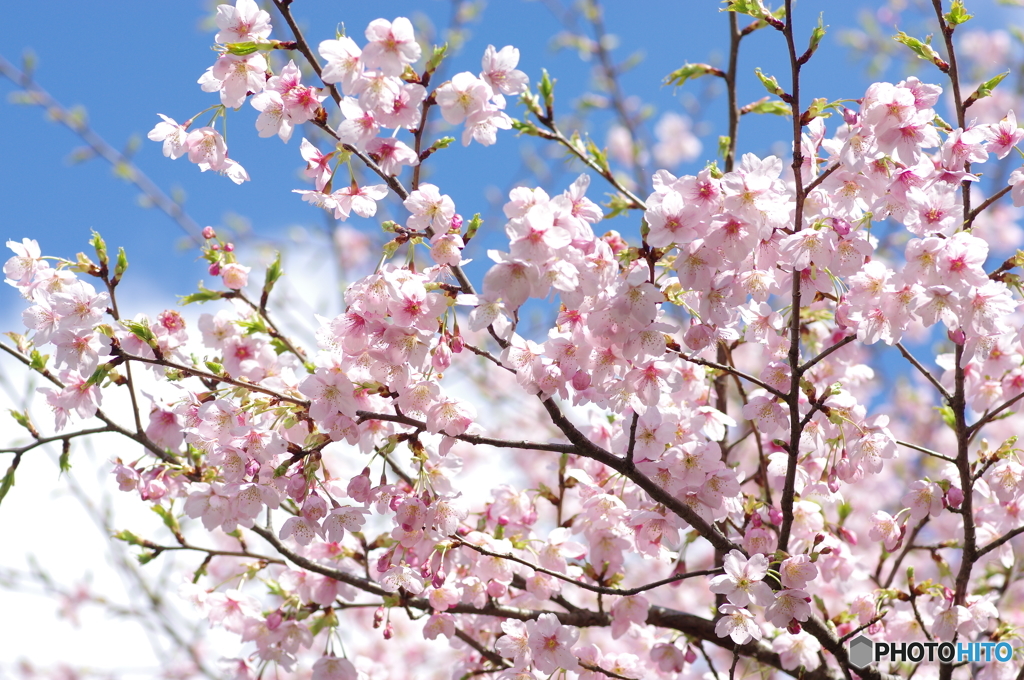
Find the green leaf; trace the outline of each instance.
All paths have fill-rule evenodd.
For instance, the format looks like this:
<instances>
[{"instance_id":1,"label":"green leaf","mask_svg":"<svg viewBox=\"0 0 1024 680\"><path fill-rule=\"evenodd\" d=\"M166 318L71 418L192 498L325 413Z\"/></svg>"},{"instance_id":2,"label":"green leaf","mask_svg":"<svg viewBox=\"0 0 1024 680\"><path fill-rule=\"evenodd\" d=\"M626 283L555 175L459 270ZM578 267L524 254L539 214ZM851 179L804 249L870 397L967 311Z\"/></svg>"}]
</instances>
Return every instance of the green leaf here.
<instances>
[{"instance_id":1,"label":"green leaf","mask_svg":"<svg viewBox=\"0 0 1024 680\"><path fill-rule=\"evenodd\" d=\"M542 69L542 78L538 86L538 92L543 100L545 109L549 112L553 109L554 97L553 89L555 81L551 79L546 69Z\"/></svg>"},{"instance_id":2,"label":"green leaf","mask_svg":"<svg viewBox=\"0 0 1024 680\"><path fill-rule=\"evenodd\" d=\"M215 375L222 375L224 369L222 364L212 361L204 361L204 364L209 371Z\"/></svg>"},{"instance_id":3,"label":"green leaf","mask_svg":"<svg viewBox=\"0 0 1024 680\"><path fill-rule=\"evenodd\" d=\"M16 467L12 462L6 473L2 480L0 480L0 504L2 502L11 488L13 487L15 479L15 471Z\"/></svg>"},{"instance_id":4,"label":"green leaf","mask_svg":"<svg viewBox=\"0 0 1024 680\"><path fill-rule=\"evenodd\" d=\"M139 339L151 346L156 345L156 337L146 321L122 320L121 323L134 335Z\"/></svg>"},{"instance_id":5,"label":"green leaf","mask_svg":"<svg viewBox=\"0 0 1024 680\"><path fill-rule=\"evenodd\" d=\"M141 566L147 564L157 557L159 553L152 551L143 551L143 552L136 556L138 561Z\"/></svg>"},{"instance_id":6,"label":"green leaf","mask_svg":"<svg viewBox=\"0 0 1024 680\"><path fill-rule=\"evenodd\" d=\"M467 222L465 231L464 242L467 242L475 236L480 227L484 223L480 216L480 213L477 213Z\"/></svg>"},{"instance_id":7,"label":"green leaf","mask_svg":"<svg viewBox=\"0 0 1024 680\"><path fill-rule=\"evenodd\" d=\"M725 158L731 146L731 140L730 136L724 135L719 136L718 143L718 155Z\"/></svg>"},{"instance_id":8,"label":"green leaf","mask_svg":"<svg viewBox=\"0 0 1024 680\"><path fill-rule=\"evenodd\" d=\"M729 11L747 15L757 19L764 19L770 15L760 0L723 0L728 5L720 11Z\"/></svg>"},{"instance_id":9,"label":"green leaf","mask_svg":"<svg viewBox=\"0 0 1024 680\"><path fill-rule=\"evenodd\" d=\"M177 536L180 535L181 531L179 523L171 511L159 505L155 505L150 508L159 516L160 516L164 524L171 532Z\"/></svg>"},{"instance_id":10,"label":"green leaf","mask_svg":"<svg viewBox=\"0 0 1024 680\"><path fill-rule=\"evenodd\" d=\"M278 280L283 276L283 271L281 265L281 257L280 252L277 252L274 260L268 267L266 271L265 280L263 290L264 294L269 294Z\"/></svg>"},{"instance_id":11,"label":"green leaf","mask_svg":"<svg viewBox=\"0 0 1024 680\"><path fill-rule=\"evenodd\" d=\"M664 79L664 84L669 85L680 86L689 80L696 79L709 74L714 74L718 75L723 72L707 64L701 63L694 64L686 63L681 67L670 73Z\"/></svg>"},{"instance_id":12,"label":"green leaf","mask_svg":"<svg viewBox=\"0 0 1024 680\"><path fill-rule=\"evenodd\" d=\"M955 430L956 424L955 415L953 409L947 405L940 406L936 407L944 423L950 428Z\"/></svg>"},{"instance_id":13,"label":"green leaf","mask_svg":"<svg viewBox=\"0 0 1024 680\"><path fill-rule=\"evenodd\" d=\"M589 136L586 141L586 150L597 166L606 174L610 172L610 169L606 155L592 140Z\"/></svg>"},{"instance_id":14,"label":"green leaf","mask_svg":"<svg viewBox=\"0 0 1024 680\"><path fill-rule=\"evenodd\" d=\"M206 302L221 299L225 293L218 291L214 291L206 288L201 281L197 284L198 292L183 296L180 296L180 304L187 305L196 302Z\"/></svg>"},{"instance_id":15,"label":"green leaf","mask_svg":"<svg viewBox=\"0 0 1024 680\"><path fill-rule=\"evenodd\" d=\"M107 265L109 261L107 249L105 242L99 233L94 230L92 232L92 237L90 240L90 245L92 245L96 251L97 257L101 265Z\"/></svg>"},{"instance_id":16,"label":"green leaf","mask_svg":"<svg viewBox=\"0 0 1024 680\"><path fill-rule=\"evenodd\" d=\"M812 31L808 49L808 54L813 54L817 49L821 41L826 34L826 28L823 24L823 13L820 12L817 26Z\"/></svg>"},{"instance_id":17,"label":"green leaf","mask_svg":"<svg viewBox=\"0 0 1024 680\"><path fill-rule=\"evenodd\" d=\"M443 45L439 46L434 46L432 53L426 65L426 73L433 74L438 68L446 56L449 47L447 42Z\"/></svg>"},{"instance_id":18,"label":"green leaf","mask_svg":"<svg viewBox=\"0 0 1024 680\"><path fill-rule=\"evenodd\" d=\"M432 144L430 148L431 152L438 150L447 148L456 141L454 137L447 136L441 138L437 140Z\"/></svg>"},{"instance_id":19,"label":"green leaf","mask_svg":"<svg viewBox=\"0 0 1024 680\"><path fill-rule=\"evenodd\" d=\"M980 84L974 93L968 98L971 102L991 96L993 90L1009 75L1010 70L999 74Z\"/></svg>"},{"instance_id":20,"label":"green leaf","mask_svg":"<svg viewBox=\"0 0 1024 680\"><path fill-rule=\"evenodd\" d=\"M46 365L50 355L41 354L38 350L33 349L30 356L30 367L37 372L42 372L46 370Z\"/></svg>"},{"instance_id":21,"label":"green leaf","mask_svg":"<svg viewBox=\"0 0 1024 680\"><path fill-rule=\"evenodd\" d=\"M963 0L954 0L950 11L944 14L945 21L951 26L957 26L970 20L974 15L968 14L964 6Z\"/></svg>"},{"instance_id":22,"label":"green leaf","mask_svg":"<svg viewBox=\"0 0 1024 680\"><path fill-rule=\"evenodd\" d=\"M774 76L766 76L759 67L755 69L755 74L769 93L780 97L785 94L784 90L781 87Z\"/></svg>"},{"instance_id":23,"label":"green leaf","mask_svg":"<svg viewBox=\"0 0 1024 680\"><path fill-rule=\"evenodd\" d=\"M114 534L112 538L123 541L131 545L140 545L144 544L144 539L127 530L123 530Z\"/></svg>"},{"instance_id":24,"label":"green leaf","mask_svg":"<svg viewBox=\"0 0 1024 680\"><path fill-rule=\"evenodd\" d=\"M119 247L115 265L114 274L112 282L116 284L122 277L129 265L124 247Z\"/></svg>"},{"instance_id":25,"label":"green leaf","mask_svg":"<svg viewBox=\"0 0 1024 680\"><path fill-rule=\"evenodd\" d=\"M70 471L71 467L69 460L70 454L70 439L63 440L61 456L59 458L59 463L60 473L62 474Z\"/></svg>"},{"instance_id":26,"label":"green leaf","mask_svg":"<svg viewBox=\"0 0 1024 680\"><path fill-rule=\"evenodd\" d=\"M259 50L259 46L256 42L250 41L245 42L233 43L227 43L225 46L229 54L240 56L246 56L254 53Z\"/></svg>"},{"instance_id":27,"label":"green leaf","mask_svg":"<svg viewBox=\"0 0 1024 680\"><path fill-rule=\"evenodd\" d=\"M401 245L396 238L383 246L383 252L386 259L392 258L397 251Z\"/></svg>"},{"instance_id":28,"label":"green leaf","mask_svg":"<svg viewBox=\"0 0 1024 680\"><path fill-rule=\"evenodd\" d=\"M745 108L746 111L750 113L779 115L784 116L790 115L793 112L790 106L780 100L763 100L750 105L749 109Z\"/></svg>"},{"instance_id":29,"label":"green leaf","mask_svg":"<svg viewBox=\"0 0 1024 680\"><path fill-rule=\"evenodd\" d=\"M900 31L892 38L896 41L906 46L920 58L934 63L942 68L946 63L934 49L930 46L931 36L929 36L923 41L908 35L904 31Z\"/></svg>"}]
</instances>

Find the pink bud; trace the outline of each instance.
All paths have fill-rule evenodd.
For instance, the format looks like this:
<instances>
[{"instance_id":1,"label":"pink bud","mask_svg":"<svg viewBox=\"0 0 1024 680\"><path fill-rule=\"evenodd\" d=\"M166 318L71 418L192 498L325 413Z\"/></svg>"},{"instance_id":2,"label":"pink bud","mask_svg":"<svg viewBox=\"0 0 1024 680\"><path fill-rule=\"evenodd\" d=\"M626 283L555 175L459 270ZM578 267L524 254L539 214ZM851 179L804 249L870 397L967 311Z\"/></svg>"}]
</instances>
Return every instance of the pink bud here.
<instances>
[{"instance_id":1,"label":"pink bud","mask_svg":"<svg viewBox=\"0 0 1024 680\"><path fill-rule=\"evenodd\" d=\"M224 245L224 251L227 252L233 252L234 248L234 244L230 242L229 242Z\"/></svg>"},{"instance_id":2,"label":"pink bud","mask_svg":"<svg viewBox=\"0 0 1024 680\"><path fill-rule=\"evenodd\" d=\"M827 480L827 485L831 493L837 493L840 486L838 477L836 472L834 468L828 475Z\"/></svg>"},{"instance_id":3,"label":"pink bud","mask_svg":"<svg viewBox=\"0 0 1024 680\"><path fill-rule=\"evenodd\" d=\"M783 516L782 511L770 506L769 511L769 518L772 523L780 526L783 520Z\"/></svg>"},{"instance_id":4,"label":"pink bud","mask_svg":"<svg viewBox=\"0 0 1024 680\"><path fill-rule=\"evenodd\" d=\"M587 372L580 370L572 377L571 383L574 389L578 391L586 390L591 385L591 377Z\"/></svg>"},{"instance_id":5,"label":"pink bud","mask_svg":"<svg viewBox=\"0 0 1024 680\"><path fill-rule=\"evenodd\" d=\"M375 610L373 618L373 628L379 628L382 624L384 619L385 613L385 609L383 605L381 605Z\"/></svg>"},{"instance_id":6,"label":"pink bud","mask_svg":"<svg viewBox=\"0 0 1024 680\"><path fill-rule=\"evenodd\" d=\"M350 480L347 489L348 496L357 502L363 503L367 502L370 498L371 483L369 478L370 468L365 468L361 474L354 477Z\"/></svg>"},{"instance_id":7,"label":"pink bud","mask_svg":"<svg viewBox=\"0 0 1024 680\"><path fill-rule=\"evenodd\" d=\"M947 335L949 339L953 342L958 345L963 345L966 340L966 336L963 330L959 328L948 331Z\"/></svg>"},{"instance_id":8,"label":"pink bud","mask_svg":"<svg viewBox=\"0 0 1024 680\"><path fill-rule=\"evenodd\" d=\"M456 333L451 339L451 348L453 353L457 354L462 352L465 346L464 340L460 333Z\"/></svg>"},{"instance_id":9,"label":"pink bud","mask_svg":"<svg viewBox=\"0 0 1024 680\"><path fill-rule=\"evenodd\" d=\"M437 571L434 575L431 583L434 588L440 588L443 586L446 579L446 573L443 569Z\"/></svg>"},{"instance_id":10,"label":"pink bud","mask_svg":"<svg viewBox=\"0 0 1024 680\"><path fill-rule=\"evenodd\" d=\"M858 124L859 120L859 116L858 112L852 110L845 107L843 107L843 115L844 121L847 125L854 126Z\"/></svg>"},{"instance_id":11,"label":"pink bud","mask_svg":"<svg viewBox=\"0 0 1024 680\"><path fill-rule=\"evenodd\" d=\"M266 623L267 629L272 631L277 629L280 625L282 623L283 617L279 609L269 614L266 619Z\"/></svg>"},{"instance_id":12,"label":"pink bud","mask_svg":"<svg viewBox=\"0 0 1024 680\"><path fill-rule=\"evenodd\" d=\"M386 572L391 566L391 561L394 556L396 547L393 547L382 555L377 562L377 571L381 573Z\"/></svg>"},{"instance_id":13,"label":"pink bud","mask_svg":"<svg viewBox=\"0 0 1024 680\"><path fill-rule=\"evenodd\" d=\"M499 526L506 526L510 523L510 519L505 515L501 515L497 518L497 522Z\"/></svg>"},{"instance_id":14,"label":"pink bud","mask_svg":"<svg viewBox=\"0 0 1024 680\"><path fill-rule=\"evenodd\" d=\"M950 487L950 488L946 495L946 499L950 507L959 508L964 499L964 494L962 490L956 487Z\"/></svg>"},{"instance_id":15,"label":"pink bud","mask_svg":"<svg viewBox=\"0 0 1024 680\"><path fill-rule=\"evenodd\" d=\"M790 634L796 635L800 633L802 629L800 624L797 620L793 619L790 623L787 629Z\"/></svg>"},{"instance_id":16,"label":"pink bud","mask_svg":"<svg viewBox=\"0 0 1024 680\"><path fill-rule=\"evenodd\" d=\"M753 528L757 528L762 526L763 521L759 513L754 513L750 519L750 523Z\"/></svg>"},{"instance_id":17,"label":"pink bud","mask_svg":"<svg viewBox=\"0 0 1024 680\"><path fill-rule=\"evenodd\" d=\"M215 262L210 264L208 271L211 276L219 276L221 271L220 264L219 262Z\"/></svg>"},{"instance_id":18,"label":"pink bud","mask_svg":"<svg viewBox=\"0 0 1024 680\"><path fill-rule=\"evenodd\" d=\"M211 250L216 252L220 252L221 248L220 244L216 243L215 243L211 245Z\"/></svg>"},{"instance_id":19,"label":"pink bud","mask_svg":"<svg viewBox=\"0 0 1024 680\"><path fill-rule=\"evenodd\" d=\"M385 626L383 632L383 636L385 640L390 640L394 635L394 630L393 625L389 620Z\"/></svg>"},{"instance_id":20,"label":"pink bud","mask_svg":"<svg viewBox=\"0 0 1024 680\"><path fill-rule=\"evenodd\" d=\"M216 232L212 226L205 226L202 231L202 235L204 239L212 239L216 237Z\"/></svg>"},{"instance_id":21,"label":"pink bud","mask_svg":"<svg viewBox=\"0 0 1024 680\"><path fill-rule=\"evenodd\" d=\"M687 645L686 651L684 657L685 661L690 664L694 663L697 659L697 652L691 645Z\"/></svg>"},{"instance_id":22,"label":"pink bud","mask_svg":"<svg viewBox=\"0 0 1024 680\"><path fill-rule=\"evenodd\" d=\"M858 544L858 540L856 534L855 534L844 527L838 527L838 532L841 538L845 541L851 545L855 546Z\"/></svg>"},{"instance_id":23,"label":"pink bud","mask_svg":"<svg viewBox=\"0 0 1024 680\"><path fill-rule=\"evenodd\" d=\"M846 236L851 232L852 226L850 222L842 218L834 217L831 220L832 228L841 236Z\"/></svg>"},{"instance_id":24,"label":"pink bud","mask_svg":"<svg viewBox=\"0 0 1024 680\"><path fill-rule=\"evenodd\" d=\"M447 343L442 339L435 349L431 362L433 367L439 371L444 371L452 364L452 352Z\"/></svg>"},{"instance_id":25,"label":"pink bud","mask_svg":"<svg viewBox=\"0 0 1024 680\"><path fill-rule=\"evenodd\" d=\"M458 232L463 225L464 221L461 215L456 213L451 220L450 227L452 231Z\"/></svg>"},{"instance_id":26,"label":"pink bud","mask_svg":"<svg viewBox=\"0 0 1024 680\"><path fill-rule=\"evenodd\" d=\"M503 596L507 593L507 586L501 582L492 580L488 584L486 589L489 596L495 598L499 598Z\"/></svg>"}]
</instances>

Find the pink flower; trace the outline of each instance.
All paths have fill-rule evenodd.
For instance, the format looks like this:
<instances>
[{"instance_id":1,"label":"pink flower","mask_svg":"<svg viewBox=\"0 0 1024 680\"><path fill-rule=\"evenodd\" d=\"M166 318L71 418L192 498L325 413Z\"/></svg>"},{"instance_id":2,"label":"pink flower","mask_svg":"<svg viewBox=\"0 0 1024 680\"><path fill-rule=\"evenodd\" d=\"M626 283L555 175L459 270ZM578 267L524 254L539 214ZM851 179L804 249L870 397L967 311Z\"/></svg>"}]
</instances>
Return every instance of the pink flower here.
<instances>
[{"instance_id":1,"label":"pink flower","mask_svg":"<svg viewBox=\"0 0 1024 680\"><path fill-rule=\"evenodd\" d=\"M323 656L314 663L312 669L312 680L357 680L359 676L358 672L352 662L345 658L341 658L331 655L329 656Z\"/></svg>"},{"instance_id":2,"label":"pink flower","mask_svg":"<svg viewBox=\"0 0 1024 680\"><path fill-rule=\"evenodd\" d=\"M158 114L164 121L157 124L147 135L150 140L163 142L162 150L165 157L176 159L185 154L188 149L186 144L187 132L186 127L162 114Z\"/></svg>"},{"instance_id":3,"label":"pink flower","mask_svg":"<svg viewBox=\"0 0 1024 680\"><path fill-rule=\"evenodd\" d=\"M528 76L521 71L515 69L519 61L519 50L512 46L505 46L500 51L496 51L493 45L488 45L483 56L481 78L491 87L493 92L511 95L518 95L528 86L529 80Z\"/></svg>"},{"instance_id":4,"label":"pink flower","mask_svg":"<svg viewBox=\"0 0 1024 680\"><path fill-rule=\"evenodd\" d=\"M221 268L221 275L224 285L229 288L235 290L239 290L247 285L250 268L237 263L229 263Z\"/></svg>"},{"instance_id":5,"label":"pink flower","mask_svg":"<svg viewBox=\"0 0 1024 680\"><path fill-rule=\"evenodd\" d=\"M809 596L804 590L788 589L779 591L775 595L775 600L765 609L765 616L768 621L780 628L786 628L793 620L804 621L810 616Z\"/></svg>"},{"instance_id":6,"label":"pink flower","mask_svg":"<svg viewBox=\"0 0 1024 680\"><path fill-rule=\"evenodd\" d=\"M327 40L320 43L318 50L320 54L326 61L322 74L323 82L330 84L341 83L344 92L350 93L354 85L363 73L364 67L361 57L362 52L355 42L346 35L336 40Z\"/></svg>"},{"instance_id":7,"label":"pink flower","mask_svg":"<svg viewBox=\"0 0 1024 680\"><path fill-rule=\"evenodd\" d=\"M398 17L392 22L382 19L377 19L371 22L364 33L369 43L362 51L361 59L367 68L378 68L387 76L401 76L406 66L414 63L421 57L421 49L415 38L411 22L406 17Z\"/></svg>"},{"instance_id":8,"label":"pink flower","mask_svg":"<svg viewBox=\"0 0 1024 680\"><path fill-rule=\"evenodd\" d=\"M646 624L650 605L647 599L640 595L621 597L611 608L612 629L612 637L616 640L627 632L634 623L641 626Z\"/></svg>"},{"instance_id":9,"label":"pink flower","mask_svg":"<svg viewBox=\"0 0 1024 680\"><path fill-rule=\"evenodd\" d=\"M713 578L710 583L710 590L714 593L725 594L730 603L742 608L752 602L764 606L773 603L773 594L771 588L763 581L768 569L768 559L765 555L757 554L748 559L737 550L732 550L724 559L725 574Z\"/></svg>"},{"instance_id":10,"label":"pink flower","mask_svg":"<svg viewBox=\"0 0 1024 680\"><path fill-rule=\"evenodd\" d=\"M186 136L186 144L188 148L188 155L191 162L198 164L201 170L213 169L217 170L222 167L227 156L227 147L220 133L210 127L203 127L192 131Z\"/></svg>"},{"instance_id":11,"label":"pink flower","mask_svg":"<svg viewBox=\"0 0 1024 680\"><path fill-rule=\"evenodd\" d=\"M220 30L215 37L215 42L224 44L266 40L271 32L270 15L265 11L261 10L254 0L236 0L235 7L225 4L218 5L215 21Z\"/></svg>"},{"instance_id":12,"label":"pink flower","mask_svg":"<svg viewBox=\"0 0 1024 680\"><path fill-rule=\"evenodd\" d=\"M542 673L552 674L559 669L574 671L579 668L578 662L571 649L578 639L580 632L578 628L560 624L555 614L545 613L540 615L536 621L529 621L525 624L528 632L530 649L532 653L534 667Z\"/></svg>"},{"instance_id":13,"label":"pink flower","mask_svg":"<svg viewBox=\"0 0 1024 680\"><path fill-rule=\"evenodd\" d=\"M894 551L902 541L903 533L904 529L897 520L884 511L876 511L872 516L872 527L869 531L868 536L870 540L876 541L880 540L884 542L885 549L890 552Z\"/></svg>"},{"instance_id":14,"label":"pink flower","mask_svg":"<svg viewBox=\"0 0 1024 680\"><path fill-rule=\"evenodd\" d=\"M723 604L719 609L722 616L715 625L715 632L720 637L729 637L737 644L744 644L752 640L760 640L762 636L760 628L754 620L752 613L747 610L731 604Z\"/></svg>"},{"instance_id":15,"label":"pink flower","mask_svg":"<svg viewBox=\"0 0 1024 680\"><path fill-rule=\"evenodd\" d=\"M801 589L805 588L807 583L817 577L818 573L818 569L811 560L810 556L805 554L799 554L786 559L780 564L781 583L784 588L796 588Z\"/></svg>"},{"instance_id":16,"label":"pink flower","mask_svg":"<svg viewBox=\"0 0 1024 680\"><path fill-rule=\"evenodd\" d=\"M802 632L796 635L784 633L772 641L772 650L779 654L783 669L793 671L803 666L807 671L815 670L821 664L817 654L821 651L821 646L817 639L806 633Z\"/></svg>"}]
</instances>

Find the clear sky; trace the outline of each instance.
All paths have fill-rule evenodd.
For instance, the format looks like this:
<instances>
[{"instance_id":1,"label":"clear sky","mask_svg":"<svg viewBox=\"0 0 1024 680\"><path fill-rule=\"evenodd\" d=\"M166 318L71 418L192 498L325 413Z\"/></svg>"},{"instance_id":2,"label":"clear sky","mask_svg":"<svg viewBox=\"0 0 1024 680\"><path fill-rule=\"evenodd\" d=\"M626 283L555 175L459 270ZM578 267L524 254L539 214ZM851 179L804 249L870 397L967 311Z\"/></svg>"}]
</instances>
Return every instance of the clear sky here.
<instances>
[{"instance_id":1,"label":"clear sky","mask_svg":"<svg viewBox=\"0 0 1024 680\"><path fill-rule=\"evenodd\" d=\"M289 142L258 139L253 124L257 114L249 105L230 117L230 154L248 169L253 180L240 187L213 173L202 173L185 159L172 162L161 155L160 145L144 138L162 113L181 121L218 102L216 95L203 93L195 82L214 59L210 14L216 3L188 0L162 3L115 0L88 3L57 0L43 3L7 2L0 23L0 55L17 64L26 48L36 52L36 80L64 105L85 105L92 128L117 148L135 136L141 142L133 160L164 190L185 192L187 210L200 226L226 224L234 214L248 221L261 240L285 243L298 226L312 232L324 229L324 214L302 202L291 190L308 186L299 176L301 130ZM132 267L123 292L134 301L156 305L132 310L155 314L207 274L195 251L178 248L184 232L161 212L138 207L138 190L116 178L101 160L71 165L66 159L81 143L70 131L48 122L39 108L12 105L5 97L16 88L0 78L0 222L0 240L37 237L45 253L70 257L87 247L90 228L102 232L111 248L126 247ZM710 79L675 90L659 85L666 74L688 61L724 64L728 23L715 0L606 0L606 27L620 39L613 55L620 60L639 52L644 60L621 79L625 91L654 105L656 117L673 109L695 117L704 142L703 158L711 158L725 126L721 95L700 111L688 108L693 98L709 94ZM593 62L582 61L574 50L554 51L552 36L566 30L551 2L493 0L480 17L467 25L469 40L446 67L449 75L462 70L478 72L484 47L514 44L521 52L520 66L535 83L543 66L557 79L558 110L565 113L592 85ZM432 180L454 198L461 214L491 217L484 228L499 236L501 223L493 209L510 187L527 176L528 161L540 149L535 140L520 140L507 131L493 148L455 146L438 157ZM803 0L797 4L799 33L807 36L821 11L830 30L806 72L806 97L853 98L861 96L868 82L864 60L855 60L840 39L841 29L855 26L861 7L868 6L889 36L896 30L878 2L850 3L831 0ZM453 2L445 0L379 0L375 2L295 2L293 7L313 45L333 36L339 22L360 42L365 24L376 17L425 16L441 30L449 23ZM73 544L54 544L50 521L68 533L72 518L42 512L34 528L22 522L0 537L0 565L23 564L22 550L65 560ZM747 77L740 87L741 104L761 98L765 91L752 75L755 65L786 83L783 41L773 32L763 31L744 43L740 71ZM40 660L76 657L89 643L64 651L52 641L67 632L64 624L38 632L54 607L40 605L32 628L18 639L0 634L0 672L15 652ZM786 119L744 120L739 151L787 153ZM49 467L23 475L0 513L0 526L32 496L50 506L49 492L60 484ZM968 5L979 17L975 25L990 28L1021 20L1021 8L995 8L992 0L975 0ZM0 330L13 330L23 305L13 288L0 287ZM555 189L563 189L582 168L571 166L554 177ZM30 605L0 590L0 612ZM603 146L608 116L598 116L589 133ZM379 234L376 221L354 219L350 225ZM272 13L276 38L289 39L279 15ZM92 554L82 560L102 572L102 555ZM677 174L697 171L703 160L675 169ZM605 188L594 180L591 197L602 200ZM480 267L486 257L479 245L470 255ZM111 636L109 627L94 632L96 644ZM939 73L921 71L922 76L939 83ZM521 117L521 109L510 101L509 114ZM0 441L6 440L9 424L0 425ZM479 242L493 247L494 240L484 235ZM13 622L5 613L0 631ZM73 513L64 502L52 506ZM49 643L32 649L31 640Z\"/></svg>"}]
</instances>

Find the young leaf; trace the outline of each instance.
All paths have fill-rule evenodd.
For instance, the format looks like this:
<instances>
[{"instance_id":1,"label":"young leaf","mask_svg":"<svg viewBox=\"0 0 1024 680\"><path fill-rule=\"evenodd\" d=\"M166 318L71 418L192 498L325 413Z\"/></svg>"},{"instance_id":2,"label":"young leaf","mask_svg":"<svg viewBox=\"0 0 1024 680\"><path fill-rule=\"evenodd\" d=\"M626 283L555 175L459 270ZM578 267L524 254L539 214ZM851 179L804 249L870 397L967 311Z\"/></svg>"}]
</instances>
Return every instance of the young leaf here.
<instances>
[{"instance_id":1,"label":"young leaf","mask_svg":"<svg viewBox=\"0 0 1024 680\"><path fill-rule=\"evenodd\" d=\"M699 78L705 75L714 75L723 76L725 75L722 71L707 64L701 63L694 64L686 63L681 67L670 73L664 80L664 84L669 85L680 86L689 80Z\"/></svg>"},{"instance_id":2,"label":"young leaf","mask_svg":"<svg viewBox=\"0 0 1024 680\"><path fill-rule=\"evenodd\" d=\"M950 11L943 15L947 23L951 26L956 26L965 23L974 17L967 12L964 6L963 0L954 0Z\"/></svg>"},{"instance_id":3,"label":"young leaf","mask_svg":"<svg viewBox=\"0 0 1024 680\"><path fill-rule=\"evenodd\" d=\"M784 91L778 83L776 78L773 76L766 76L759 67L755 69L755 74L770 94L773 94L780 97L784 95Z\"/></svg>"},{"instance_id":4,"label":"young leaf","mask_svg":"<svg viewBox=\"0 0 1024 680\"><path fill-rule=\"evenodd\" d=\"M920 58L931 62L935 64L944 72L948 71L949 66L934 49L930 46L931 36L929 36L923 41L908 35L904 31L900 31L892 38L896 41L906 46Z\"/></svg>"}]
</instances>

